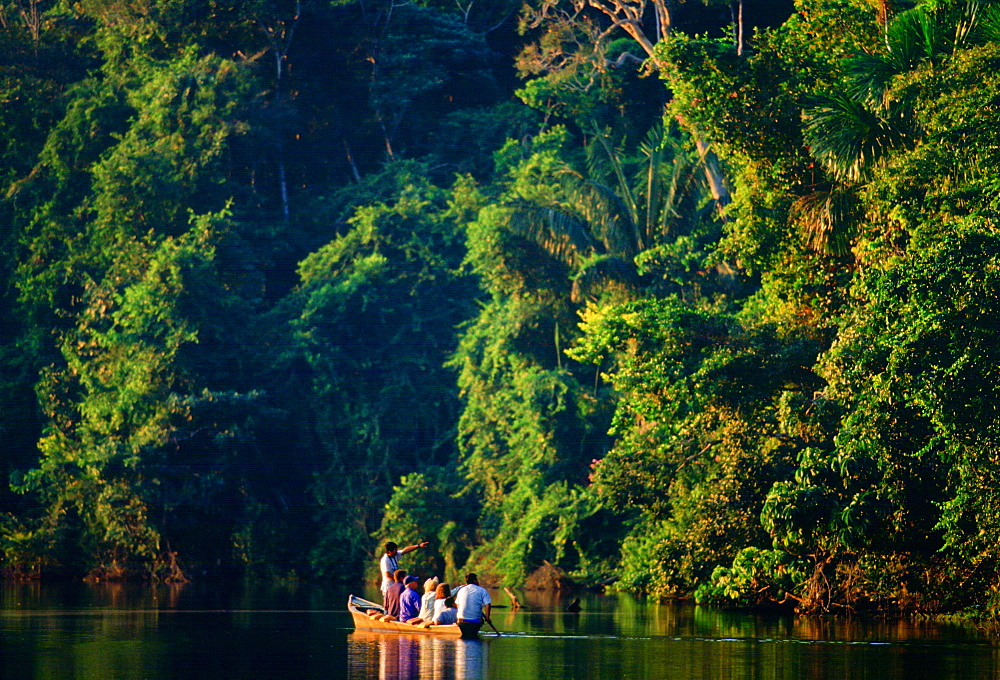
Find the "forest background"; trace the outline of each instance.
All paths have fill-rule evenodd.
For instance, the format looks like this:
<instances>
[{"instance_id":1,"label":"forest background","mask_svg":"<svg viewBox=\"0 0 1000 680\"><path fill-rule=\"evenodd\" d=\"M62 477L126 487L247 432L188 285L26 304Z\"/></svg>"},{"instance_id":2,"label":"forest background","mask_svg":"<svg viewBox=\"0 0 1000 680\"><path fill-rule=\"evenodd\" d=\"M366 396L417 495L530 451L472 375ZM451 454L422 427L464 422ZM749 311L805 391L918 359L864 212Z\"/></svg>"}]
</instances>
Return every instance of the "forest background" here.
<instances>
[{"instance_id":1,"label":"forest background","mask_svg":"<svg viewBox=\"0 0 1000 680\"><path fill-rule=\"evenodd\" d=\"M0 555L10 578L170 579L233 576L332 579L370 577L382 540L431 542L406 558L411 571L448 575L474 568L496 585L523 586L542 565L578 583L709 602L828 611L866 610L995 612L1000 602L1000 234L1000 9L989 1L739 0L493 0L0 0L0 442Z\"/></svg>"}]
</instances>

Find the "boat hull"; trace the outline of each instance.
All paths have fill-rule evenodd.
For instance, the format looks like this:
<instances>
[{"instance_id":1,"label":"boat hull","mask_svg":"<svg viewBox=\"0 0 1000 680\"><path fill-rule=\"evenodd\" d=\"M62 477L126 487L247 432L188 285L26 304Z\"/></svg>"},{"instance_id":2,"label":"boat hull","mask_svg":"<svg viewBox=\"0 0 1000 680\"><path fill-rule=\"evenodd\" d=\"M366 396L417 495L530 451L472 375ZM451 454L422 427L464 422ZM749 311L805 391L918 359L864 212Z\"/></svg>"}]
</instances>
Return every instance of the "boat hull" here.
<instances>
[{"instance_id":1,"label":"boat hull","mask_svg":"<svg viewBox=\"0 0 1000 680\"><path fill-rule=\"evenodd\" d=\"M424 627L397 621L391 621L387 622L372 618L366 613L370 609L384 611L381 606L356 596L350 595L348 602L348 609L352 616L356 630L371 632L405 634L428 635L451 637L476 637L481 624L449 624Z\"/></svg>"}]
</instances>

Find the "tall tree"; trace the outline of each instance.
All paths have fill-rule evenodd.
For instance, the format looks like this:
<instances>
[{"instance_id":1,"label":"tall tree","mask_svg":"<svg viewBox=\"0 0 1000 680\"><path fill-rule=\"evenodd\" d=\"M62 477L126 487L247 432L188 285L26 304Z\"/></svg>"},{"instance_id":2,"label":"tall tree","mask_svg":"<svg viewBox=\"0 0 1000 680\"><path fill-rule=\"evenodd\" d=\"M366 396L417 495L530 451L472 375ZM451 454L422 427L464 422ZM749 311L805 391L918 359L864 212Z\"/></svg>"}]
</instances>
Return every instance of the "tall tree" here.
<instances>
[{"instance_id":1,"label":"tall tree","mask_svg":"<svg viewBox=\"0 0 1000 680\"><path fill-rule=\"evenodd\" d=\"M221 157L228 139L242 129L236 113L246 88L245 74L229 62L188 51L176 59L154 64L144 80L117 89L113 83L91 81L76 90L77 98L51 136L30 181L19 190L23 195L50 195L25 233L25 248L31 255L18 272L21 304L37 322L48 320L56 335L58 353L38 389L49 425L39 444L42 456L37 469L27 474L21 490L38 493L44 513L34 522L16 523L5 533L9 559L44 566L45 559L56 553L68 560L62 567L93 569L98 575L117 576L154 572L172 563L167 554L169 505L200 503L196 495L206 492L176 481L195 431L228 427L213 414L205 418L199 404L222 398L209 377L194 370L205 357L185 349L197 340L203 319L199 307L227 299L212 260L225 232L224 199L218 196ZM195 219L189 210L214 205L220 212ZM103 123L104 134L93 135L91 125ZM180 493L163 491L177 483Z\"/></svg>"},{"instance_id":2,"label":"tall tree","mask_svg":"<svg viewBox=\"0 0 1000 680\"><path fill-rule=\"evenodd\" d=\"M346 566L357 572L381 519L378 514L401 475L455 462L454 431L458 407L451 374L441 366L457 342L455 327L472 314L474 294L471 282L459 269L463 253L459 224L476 207L479 195L466 179L459 181L451 192L436 188L422 177L417 165L401 163L388 167L375 184L398 183L399 192L387 201L360 207L350 220L350 230L307 257L300 265L301 284L286 303L295 339L291 354L285 358L302 371L302 390L310 396L300 447L321 452L311 488L321 535L310 555L314 569L323 574L341 574Z\"/></svg>"},{"instance_id":3,"label":"tall tree","mask_svg":"<svg viewBox=\"0 0 1000 680\"><path fill-rule=\"evenodd\" d=\"M666 66L655 46L670 35L672 28L672 3L668 0L544 0L534 9L526 5L527 26L535 28L548 24L555 25L557 34L561 31L575 32L583 28L598 55L603 59L602 47L614 33L621 29L637 43L648 60L659 71ZM714 150L704 134L693 121L681 117L681 121L695 143L703 163L704 172L720 215L724 216L731 199L729 190ZM590 10L604 17L601 25L592 22L587 18ZM654 21L645 21L650 12Z\"/></svg>"}]
</instances>

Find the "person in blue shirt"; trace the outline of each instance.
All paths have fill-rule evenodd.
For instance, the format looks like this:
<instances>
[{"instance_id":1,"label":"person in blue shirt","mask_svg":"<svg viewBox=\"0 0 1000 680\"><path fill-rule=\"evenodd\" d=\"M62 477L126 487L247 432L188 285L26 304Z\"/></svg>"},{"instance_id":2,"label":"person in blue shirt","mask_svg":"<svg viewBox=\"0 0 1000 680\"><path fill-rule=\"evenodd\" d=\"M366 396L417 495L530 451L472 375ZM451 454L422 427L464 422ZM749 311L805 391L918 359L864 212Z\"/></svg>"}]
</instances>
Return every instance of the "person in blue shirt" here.
<instances>
[{"instance_id":1,"label":"person in blue shirt","mask_svg":"<svg viewBox=\"0 0 1000 680\"><path fill-rule=\"evenodd\" d=\"M410 623L420 623L419 614L422 602L422 599L418 591L419 583L419 578L413 575L405 577L403 583L405 587L400 596L400 609L399 620Z\"/></svg>"}]
</instances>

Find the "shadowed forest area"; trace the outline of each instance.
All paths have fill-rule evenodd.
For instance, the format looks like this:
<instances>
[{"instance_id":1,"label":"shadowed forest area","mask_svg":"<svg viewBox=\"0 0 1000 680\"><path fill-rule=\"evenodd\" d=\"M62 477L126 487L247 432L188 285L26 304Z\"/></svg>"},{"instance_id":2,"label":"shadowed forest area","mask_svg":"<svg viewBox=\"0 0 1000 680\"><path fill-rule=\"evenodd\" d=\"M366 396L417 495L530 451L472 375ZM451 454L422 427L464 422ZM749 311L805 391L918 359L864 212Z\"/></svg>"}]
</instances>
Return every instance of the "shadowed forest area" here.
<instances>
[{"instance_id":1,"label":"shadowed forest area","mask_svg":"<svg viewBox=\"0 0 1000 680\"><path fill-rule=\"evenodd\" d=\"M0 557L7 578L176 579L227 577L350 579L372 576L382 541L431 543L403 560L410 571L451 575L473 568L489 583L514 587L554 580L720 604L821 612L868 611L997 613L1000 594L1000 4L987 0L795 0L492 0L0 0Z\"/></svg>"}]
</instances>

